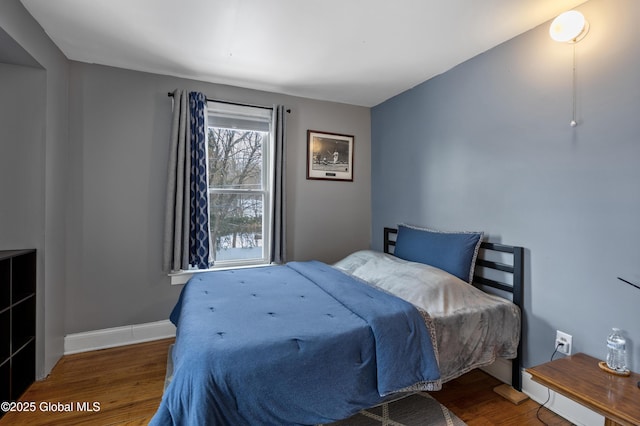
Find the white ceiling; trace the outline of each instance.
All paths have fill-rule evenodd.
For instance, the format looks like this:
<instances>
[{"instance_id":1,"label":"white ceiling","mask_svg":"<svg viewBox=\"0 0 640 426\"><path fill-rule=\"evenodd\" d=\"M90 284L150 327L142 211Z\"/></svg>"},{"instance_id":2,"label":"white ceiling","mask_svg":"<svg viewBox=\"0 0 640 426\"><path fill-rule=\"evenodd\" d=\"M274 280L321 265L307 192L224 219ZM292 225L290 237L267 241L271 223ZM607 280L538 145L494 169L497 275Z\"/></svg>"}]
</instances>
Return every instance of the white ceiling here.
<instances>
[{"instance_id":1,"label":"white ceiling","mask_svg":"<svg viewBox=\"0 0 640 426\"><path fill-rule=\"evenodd\" d=\"M587 0L188 0L20 0L67 57L72 60L163 74L311 98L365 106L374 106L495 46L543 23Z\"/></svg>"}]
</instances>

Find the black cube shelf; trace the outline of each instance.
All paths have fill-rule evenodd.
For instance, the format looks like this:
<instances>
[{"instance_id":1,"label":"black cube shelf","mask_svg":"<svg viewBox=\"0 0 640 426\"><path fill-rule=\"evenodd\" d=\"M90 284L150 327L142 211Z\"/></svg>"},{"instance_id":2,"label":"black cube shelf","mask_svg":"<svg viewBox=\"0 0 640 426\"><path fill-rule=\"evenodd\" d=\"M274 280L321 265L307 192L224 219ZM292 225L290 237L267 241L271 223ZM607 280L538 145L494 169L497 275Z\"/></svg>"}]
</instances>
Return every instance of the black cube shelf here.
<instances>
[{"instance_id":1,"label":"black cube shelf","mask_svg":"<svg viewBox=\"0 0 640 426\"><path fill-rule=\"evenodd\" d=\"M35 345L36 321L36 250L12 250L10 251L0 251L0 401L16 401L35 380ZM0 410L0 417L4 414Z\"/></svg>"}]
</instances>

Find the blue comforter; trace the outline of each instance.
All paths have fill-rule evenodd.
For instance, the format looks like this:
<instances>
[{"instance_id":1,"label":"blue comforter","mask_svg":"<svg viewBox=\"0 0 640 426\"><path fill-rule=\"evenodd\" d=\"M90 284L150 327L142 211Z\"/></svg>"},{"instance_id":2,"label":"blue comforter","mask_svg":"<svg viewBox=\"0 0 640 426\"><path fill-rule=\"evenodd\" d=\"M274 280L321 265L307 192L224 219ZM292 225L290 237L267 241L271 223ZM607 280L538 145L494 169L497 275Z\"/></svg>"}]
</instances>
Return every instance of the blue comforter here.
<instances>
[{"instance_id":1,"label":"blue comforter","mask_svg":"<svg viewBox=\"0 0 640 426\"><path fill-rule=\"evenodd\" d=\"M193 277L184 288L170 318L178 328L173 352L174 376L150 425L276 425L325 423L348 417L361 409L381 403L384 397L416 384L439 381L439 372L429 333L419 312L409 303L374 288L320 262L310 261L262 268L204 273Z\"/></svg>"}]
</instances>

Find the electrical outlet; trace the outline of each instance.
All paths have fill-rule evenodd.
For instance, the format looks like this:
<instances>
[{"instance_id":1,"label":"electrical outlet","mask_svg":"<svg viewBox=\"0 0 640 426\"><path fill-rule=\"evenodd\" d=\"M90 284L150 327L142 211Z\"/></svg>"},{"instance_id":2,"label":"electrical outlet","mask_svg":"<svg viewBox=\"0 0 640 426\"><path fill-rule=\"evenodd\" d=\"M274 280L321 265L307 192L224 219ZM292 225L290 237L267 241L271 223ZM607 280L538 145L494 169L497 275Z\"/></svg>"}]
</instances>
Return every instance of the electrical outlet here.
<instances>
[{"instance_id":1,"label":"electrical outlet","mask_svg":"<svg viewBox=\"0 0 640 426\"><path fill-rule=\"evenodd\" d=\"M556 334L555 345L558 348L557 351L566 355L570 355L572 348L572 336L568 334L561 331L557 330ZM562 344L562 346L558 345Z\"/></svg>"}]
</instances>

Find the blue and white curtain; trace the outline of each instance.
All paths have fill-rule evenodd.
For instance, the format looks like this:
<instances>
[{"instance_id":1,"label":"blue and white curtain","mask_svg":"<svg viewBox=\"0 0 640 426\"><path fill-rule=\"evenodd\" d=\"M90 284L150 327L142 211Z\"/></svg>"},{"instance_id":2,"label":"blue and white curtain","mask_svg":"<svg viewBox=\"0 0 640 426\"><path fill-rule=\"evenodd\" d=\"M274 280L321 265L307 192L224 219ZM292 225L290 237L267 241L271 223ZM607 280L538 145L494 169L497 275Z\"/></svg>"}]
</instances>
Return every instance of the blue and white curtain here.
<instances>
[{"instance_id":1,"label":"blue and white curtain","mask_svg":"<svg viewBox=\"0 0 640 426\"><path fill-rule=\"evenodd\" d=\"M191 145L190 197L191 207L190 211L189 254L189 263L200 269L207 269L211 263L210 255L209 204L206 129L205 121L206 113L206 96L202 93L192 91L189 96L191 133L190 131Z\"/></svg>"},{"instance_id":2,"label":"blue and white curtain","mask_svg":"<svg viewBox=\"0 0 640 426\"><path fill-rule=\"evenodd\" d=\"M208 269L211 264L211 257L209 223L209 203L207 173L206 108L206 97L203 93L177 90L173 94L174 106L171 135L167 197L163 263L164 270L175 271L193 269Z\"/></svg>"}]
</instances>

